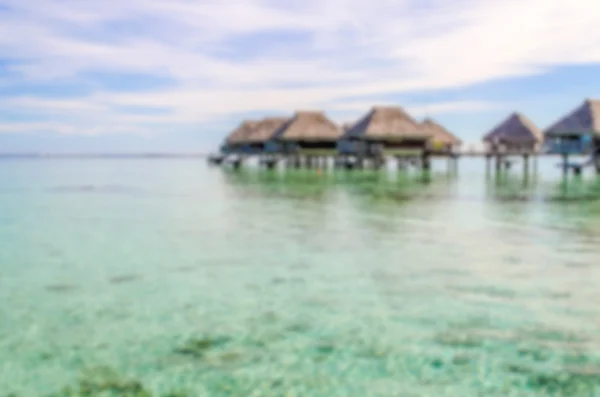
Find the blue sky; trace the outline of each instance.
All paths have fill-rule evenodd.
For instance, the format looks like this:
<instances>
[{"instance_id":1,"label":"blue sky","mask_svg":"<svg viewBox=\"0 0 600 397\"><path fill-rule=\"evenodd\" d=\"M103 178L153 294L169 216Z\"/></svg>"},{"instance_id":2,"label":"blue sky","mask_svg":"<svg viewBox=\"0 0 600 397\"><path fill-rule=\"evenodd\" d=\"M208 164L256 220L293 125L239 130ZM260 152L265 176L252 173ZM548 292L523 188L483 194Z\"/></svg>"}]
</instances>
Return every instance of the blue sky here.
<instances>
[{"instance_id":1,"label":"blue sky","mask_svg":"<svg viewBox=\"0 0 600 397\"><path fill-rule=\"evenodd\" d=\"M587 97L600 97L600 30L597 25L600 5L596 0L440 0L163 0L0 0L0 152L44 151L61 152L211 151L244 118L291 114L297 109L322 109L338 123L356 120L373 105L401 104L416 117L432 116L469 143L479 141L481 136L515 109L523 112L542 128L578 105Z\"/></svg>"}]
</instances>

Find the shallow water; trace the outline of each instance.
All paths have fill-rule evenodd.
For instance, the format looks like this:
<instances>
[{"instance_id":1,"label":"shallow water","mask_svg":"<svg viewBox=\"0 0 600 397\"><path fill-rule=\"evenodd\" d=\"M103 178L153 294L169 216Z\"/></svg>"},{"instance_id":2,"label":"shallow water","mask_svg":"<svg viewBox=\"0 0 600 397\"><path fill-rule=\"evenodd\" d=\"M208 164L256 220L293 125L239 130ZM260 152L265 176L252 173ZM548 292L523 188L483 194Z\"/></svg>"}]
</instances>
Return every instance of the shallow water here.
<instances>
[{"instance_id":1,"label":"shallow water","mask_svg":"<svg viewBox=\"0 0 600 397\"><path fill-rule=\"evenodd\" d=\"M101 388L116 395L151 395L230 396L589 396L600 395L600 180L590 175L564 182L551 160L540 163L538 174L525 178L518 167L500 178L486 177L481 160L463 160L458 176L445 174L443 161L428 179L415 172L269 172L250 169L239 172L207 167L202 160L120 160L4 160L0 164L0 395L47 396L66 388L60 395L100 395Z\"/></svg>"}]
</instances>

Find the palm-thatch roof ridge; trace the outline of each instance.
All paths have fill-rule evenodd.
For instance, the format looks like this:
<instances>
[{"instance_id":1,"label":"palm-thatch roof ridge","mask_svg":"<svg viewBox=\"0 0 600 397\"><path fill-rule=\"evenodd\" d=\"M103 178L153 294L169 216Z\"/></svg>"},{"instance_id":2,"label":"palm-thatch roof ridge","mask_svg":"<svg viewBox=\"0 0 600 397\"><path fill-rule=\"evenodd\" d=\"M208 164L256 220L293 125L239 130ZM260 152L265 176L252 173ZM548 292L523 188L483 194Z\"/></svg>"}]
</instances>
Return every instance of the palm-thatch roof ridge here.
<instances>
[{"instance_id":1,"label":"palm-thatch roof ridge","mask_svg":"<svg viewBox=\"0 0 600 397\"><path fill-rule=\"evenodd\" d=\"M284 141L324 142L335 142L342 136L342 129L329 119L328 119L324 112L318 111L297 111L291 119L284 123L274 135L275 138Z\"/></svg>"},{"instance_id":2,"label":"palm-thatch roof ridge","mask_svg":"<svg viewBox=\"0 0 600 397\"><path fill-rule=\"evenodd\" d=\"M600 99L586 99L582 104L570 113L557 121L543 132L547 135L555 135L574 133L574 134L589 133L596 135L600 135Z\"/></svg>"},{"instance_id":3,"label":"palm-thatch roof ridge","mask_svg":"<svg viewBox=\"0 0 600 397\"><path fill-rule=\"evenodd\" d=\"M284 117L269 117L259 121L255 127L252 133L247 136L247 141L250 143L264 143L271 139L274 135L290 118Z\"/></svg>"},{"instance_id":4,"label":"palm-thatch roof ridge","mask_svg":"<svg viewBox=\"0 0 600 397\"><path fill-rule=\"evenodd\" d=\"M488 143L499 141L506 143L537 143L543 141L543 135L540 129L529 119L523 115L517 112L515 112L502 122L492 129L489 133L484 136L483 140Z\"/></svg>"},{"instance_id":5,"label":"palm-thatch roof ridge","mask_svg":"<svg viewBox=\"0 0 600 397\"><path fill-rule=\"evenodd\" d=\"M428 132L420 128L418 122L413 118L401 107L397 106L393 107L387 106L375 106L361 119L348 130L345 134L345 138L371 139L374 140L400 140L408 138L421 138L426 139L430 136Z\"/></svg>"},{"instance_id":6,"label":"palm-thatch roof ridge","mask_svg":"<svg viewBox=\"0 0 600 397\"><path fill-rule=\"evenodd\" d=\"M230 133L225 140L227 144L239 144L246 143L248 136L253 133L254 129L257 127L260 122L257 120L244 120L239 124L237 128Z\"/></svg>"},{"instance_id":7,"label":"palm-thatch roof ridge","mask_svg":"<svg viewBox=\"0 0 600 397\"><path fill-rule=\"evenodd\" d=\"M434 141L449 145L458 145L462 144L462 140L447 130L447 129L437 122L430 118L426 118L421 124L420 127L427 132L431 134Z\"/></svg>"}]
</instances>

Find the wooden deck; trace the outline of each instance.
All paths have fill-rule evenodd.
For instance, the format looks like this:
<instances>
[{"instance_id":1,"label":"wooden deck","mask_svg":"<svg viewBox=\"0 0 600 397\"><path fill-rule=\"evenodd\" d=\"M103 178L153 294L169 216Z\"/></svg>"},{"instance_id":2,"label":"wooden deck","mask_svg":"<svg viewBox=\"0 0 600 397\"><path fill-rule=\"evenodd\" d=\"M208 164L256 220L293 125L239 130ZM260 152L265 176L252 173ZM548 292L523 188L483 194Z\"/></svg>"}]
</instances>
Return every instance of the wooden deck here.
<instances>
[{"instance_id":1,"label":"wooden deck","mask_svg":"<svg viewBox=\"0 0 600 397\"><path fill-rule=\"evenodd\" d=\"M503 157L526 156L534 157L545 156L561 156L561 154L536 151L526 151L526 150L494 152L495 151L478 150L473 151L462 151L454 152L455 155L461 157Z\"/></svg>"},{"instance_id":2,"label":"wooden deck","mask_svg":"<svg viewBox=\"0 0 600 397\"><path fill-rule=\"evenodd\" d=\"M229 153L212 156L208 159L211 164L230 166L237 169L241 167L246 160L252 157L259 157L259 166L274 170L280 163L289 168L328 168L331 159L335 168L358 169L367 168L380 169L385 163L385 159L396 158L398 169L404 169L410 164L425 171L431 170L431 159L448 159L448 172L457 172L459 160L463 158L479 158L484 159L484 166L487 174L494 169L496 173L509 171L515 164L522 164L523 172L527 174L532 169L537 173L538 163L538 157L556 157L560 159L560 165L565 176L571 171L576 175L581 175L583 168L595 166L596 173L600 174L600 166L595 158L589 160L585 163L572 163L568 161L569 157L589 156L589 154L577 153L556 153L545 151L523 150L513 150L495 151L482 149L438 152L426 152L422 150L384 150L378 155L373 155L366 157L347 154L342 154L330 149L311 149L299 151L295 153L264 153L260 154L238 153Z\"/></svg>"}]
</instances>

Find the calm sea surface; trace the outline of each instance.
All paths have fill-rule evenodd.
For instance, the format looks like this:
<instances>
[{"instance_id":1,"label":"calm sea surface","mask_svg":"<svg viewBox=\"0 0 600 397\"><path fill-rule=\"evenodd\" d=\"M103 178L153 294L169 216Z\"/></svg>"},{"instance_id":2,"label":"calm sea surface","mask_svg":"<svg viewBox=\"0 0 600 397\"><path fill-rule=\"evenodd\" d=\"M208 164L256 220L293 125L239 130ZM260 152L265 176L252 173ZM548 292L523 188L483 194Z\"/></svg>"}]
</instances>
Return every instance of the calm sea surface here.
<instances>
[{"instance_id":1,"label":"calm sea surface","mask_svg":"<svg viewBox=\"0 0 600 397\"><path fill-rule=\"evenodd\" d=\"M482 160L463 160L458 176L447 175L442 161L429 179L415 173L304 171L270 172L252 169L236 172L206 166L204 160L54 160L0 160L0 395L36 396L278 396L282 397L451 396L600 396L600 180L588 172L582 179L563 182L553 159L540 163L538 175L525 178L519 166L502 178L486 177Z\"/></svg>"}]
</instances>

